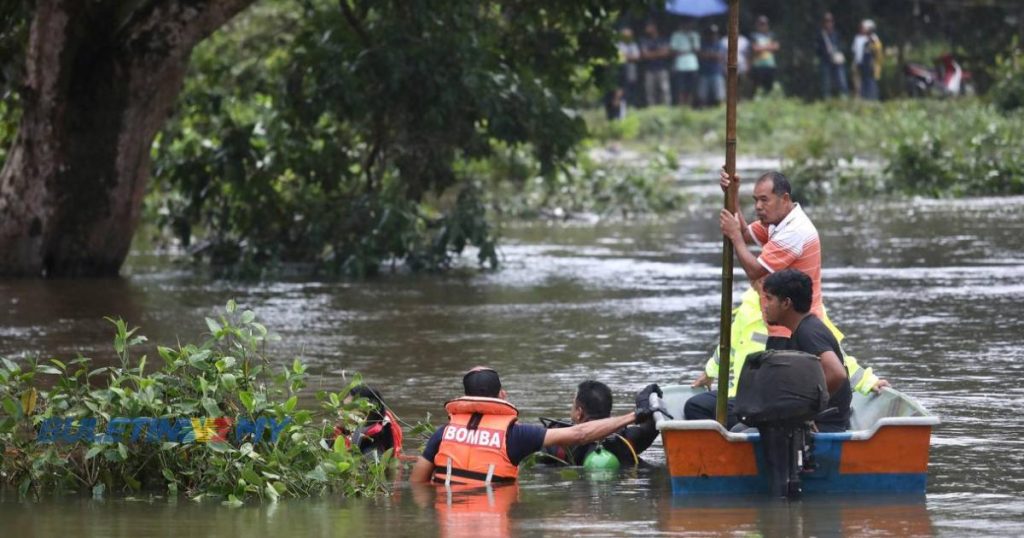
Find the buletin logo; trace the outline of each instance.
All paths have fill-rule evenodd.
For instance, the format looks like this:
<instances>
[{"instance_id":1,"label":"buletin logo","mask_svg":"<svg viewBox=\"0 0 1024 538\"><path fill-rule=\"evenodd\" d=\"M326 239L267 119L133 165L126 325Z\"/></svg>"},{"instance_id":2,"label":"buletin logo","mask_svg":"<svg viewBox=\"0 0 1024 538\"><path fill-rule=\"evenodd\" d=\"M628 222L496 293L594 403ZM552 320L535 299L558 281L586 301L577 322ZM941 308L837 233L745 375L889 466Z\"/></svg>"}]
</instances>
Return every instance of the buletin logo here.
<instances>
[{"instance_id":1,"label":"buletin logo","mask_svg":"<svg viewBox=\"0 0 1024 538\"><path fill-rule=\"evenodd\" d=\"M448 425L445 429L443 439L447 441L452 441L463 444L485 447L502 448L502 432L493 430L479 429L473 431L461 426Z\"/></svg>"}]
</instances>

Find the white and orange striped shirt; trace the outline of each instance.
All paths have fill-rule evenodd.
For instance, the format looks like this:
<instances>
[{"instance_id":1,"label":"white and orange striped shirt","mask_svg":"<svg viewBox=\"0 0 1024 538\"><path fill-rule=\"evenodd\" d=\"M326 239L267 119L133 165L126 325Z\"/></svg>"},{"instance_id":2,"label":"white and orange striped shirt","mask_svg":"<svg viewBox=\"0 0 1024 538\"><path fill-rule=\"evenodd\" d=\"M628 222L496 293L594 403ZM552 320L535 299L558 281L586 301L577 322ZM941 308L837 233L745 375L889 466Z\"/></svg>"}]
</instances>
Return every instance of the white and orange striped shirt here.
<instances>
[{"instance_id":1,"label":"white and orange striped shirt","mask_svg":"<svg viewBox=\"0 0 1024 538\"><path fill-rule=\"evenodd\" d=\"M799 204L794 204L793 210L778 224L766 227L759 220L752 223L747 227L753 239L763 249L756 260L771 274L788 268L798 270L808 275L812 281L813 293L811 311L820 318L824 317L821 288L821 247L818 233L816 228ZM769 326L769 335L775 336L789 337L789 330L781 326Z\"/></svg>"}]
</instances>

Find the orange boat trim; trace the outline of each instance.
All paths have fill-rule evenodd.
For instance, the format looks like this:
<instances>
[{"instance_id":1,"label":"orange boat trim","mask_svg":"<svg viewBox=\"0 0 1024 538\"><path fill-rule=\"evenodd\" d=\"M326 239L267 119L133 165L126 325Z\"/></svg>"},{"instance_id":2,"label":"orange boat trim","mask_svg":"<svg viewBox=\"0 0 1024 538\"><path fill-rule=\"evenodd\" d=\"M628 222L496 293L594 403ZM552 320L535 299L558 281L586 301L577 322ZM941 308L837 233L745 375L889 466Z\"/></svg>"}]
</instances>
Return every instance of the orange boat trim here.
<instances>
[{"instance_id":1,"label":"orange boat trim","mask_svg":"<svg viewBox=\"0 0 1024 538\"><path fill-rule=\"evenodd\" d=\"M662 432L667 462L672 477L727 476L752 476L758 474L756 459L752 443L727 441L717 430L668 430Z\"/></svg>"},{"instance_id":2,"label":"orange boat trim","mask_svg":"<svg viewBox=\"0 0 1024 538\"><path fill-rule=\"evenodd\" d=\"M927 472L931 426L887 426L881 428L869 439L861 441L857 440L850 440L843 443L840 465L840 474L892 473L923 473Z\"/></svg>"}]
</instances>

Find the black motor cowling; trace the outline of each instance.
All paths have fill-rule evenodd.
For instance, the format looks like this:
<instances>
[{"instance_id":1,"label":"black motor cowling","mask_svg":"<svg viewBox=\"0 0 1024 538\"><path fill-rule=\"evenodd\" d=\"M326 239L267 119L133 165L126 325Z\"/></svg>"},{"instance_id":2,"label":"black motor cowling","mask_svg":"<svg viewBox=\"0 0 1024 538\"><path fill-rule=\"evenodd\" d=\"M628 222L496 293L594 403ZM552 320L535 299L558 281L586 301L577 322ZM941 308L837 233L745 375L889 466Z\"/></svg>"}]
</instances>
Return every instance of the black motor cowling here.
<instances>
[{"instance_id":1,"label":"black motor cowling","mask_svg":"<svg viewBox=\"0 0 1024 538\"><path fill-rule=\"evenodd\" d=\"M758 428L774 495L791 498L799 497L801 491L800 473L811 466L810 457L813 451L810 430L811 421L825 410L829 396L819 358L804 352L772 350L752 354L747 357L740 377L735 407L737 416L745 424Z\"/></svg>"},{"instance_id":2,"label":"black motor cowling","mask_svg":"<svg viewBox=\"0 0 1024 538\"><path fill-rule=\"evenodd\" d=\"M826 408L829 396L820 360L817 356L797 351L769 350L748 355L739 378L735 407L737 416L745 424L756 427L763 425L795 424L811 420Z\"/></svg>"}]
</instances>

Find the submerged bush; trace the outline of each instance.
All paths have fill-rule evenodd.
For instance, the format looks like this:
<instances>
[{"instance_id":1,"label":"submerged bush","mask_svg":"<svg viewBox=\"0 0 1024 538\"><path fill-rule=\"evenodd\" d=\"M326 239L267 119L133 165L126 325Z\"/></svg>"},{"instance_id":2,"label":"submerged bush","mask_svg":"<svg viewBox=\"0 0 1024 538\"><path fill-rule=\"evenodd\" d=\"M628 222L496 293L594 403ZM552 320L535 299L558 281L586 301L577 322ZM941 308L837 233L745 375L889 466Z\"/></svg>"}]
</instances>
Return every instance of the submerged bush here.
<instances>
[{"instance_id":1,"label":"submerged bush","mask_svg":"<svg viewBox=\"0 0 1024 538\"><path fill-rule=\"evenodd\" d=\"M674 154L664 151L645 156L642 162L618 162L613 158L598 160L584 154L578 158L576 166L561 168L544 178L538 165L525 154L509 149L499 157L466 166L462 172L477 178L489 208L496 214L514 218L533 218L537 217L566 218L581 214L595 215L599 217L629 217L637 215L663 213L680 207L684 198L677 186L673 174L677 166Z\"/></svg>"},{"instance_id":2,"label":"submerged bush","mask_svg":"<svg viewBox=\"0 0 1024 538\"><path fill-rule=\"evenodd\" d=\"M321 412L301 408L297 400L306 383L306 367L298 360L276 371L264 354L265 343L272 337L251 311L238 312L231 301L220 319L206 318L210 334L202 343L156 348L163 364L148 363L146 355L134 360L130 353L147 340L120 320L111 320L116 329L114 346L120 365L94 368L89 358L19 364L0 358L0 483L15 485L23 496L77 491L122 492L165 489L169 494L184 493L193 499L218 498L233 506L247 499L275 500L283 496L301 497L332 492L347 495L369 495L386 490L386 470L395 463L389 451L378 462L362 458L358 450L350 451L340 437L329 443L337 419L351 427L365 416L366 401L343 402L358 379L338 393L317 393ZM217 431L227 434L218 440Z\"/></svg>"}]
</instances>

